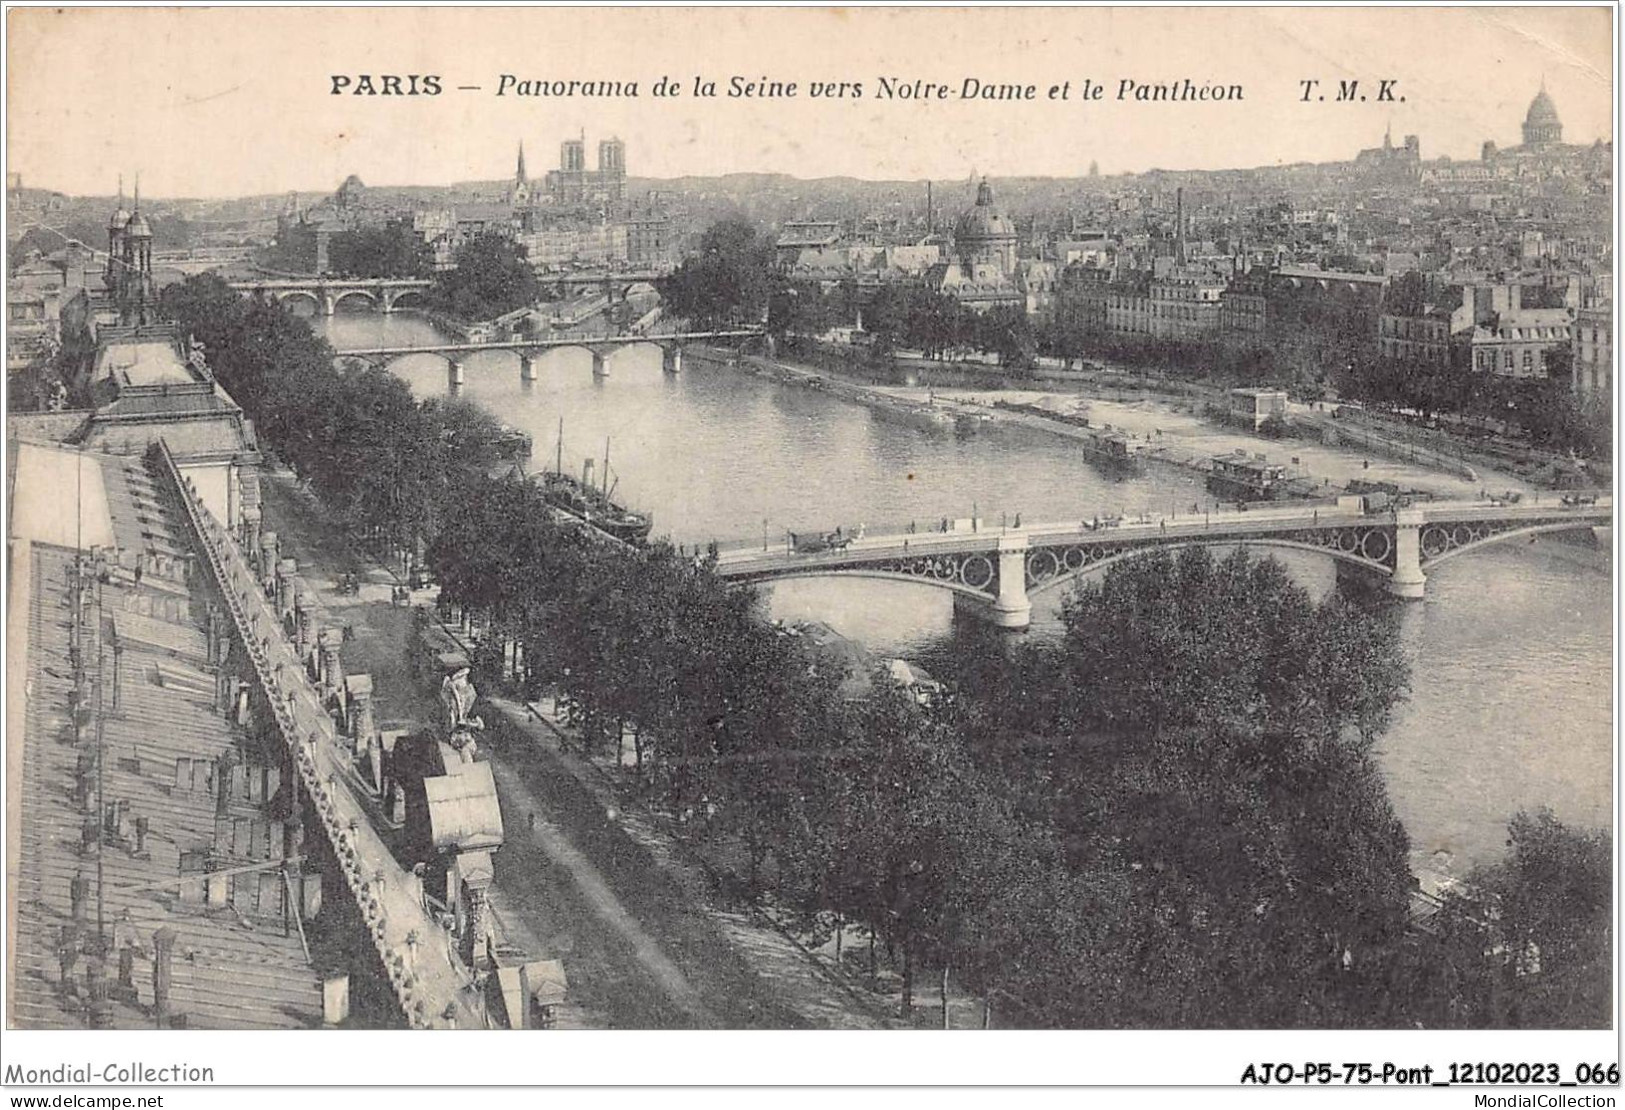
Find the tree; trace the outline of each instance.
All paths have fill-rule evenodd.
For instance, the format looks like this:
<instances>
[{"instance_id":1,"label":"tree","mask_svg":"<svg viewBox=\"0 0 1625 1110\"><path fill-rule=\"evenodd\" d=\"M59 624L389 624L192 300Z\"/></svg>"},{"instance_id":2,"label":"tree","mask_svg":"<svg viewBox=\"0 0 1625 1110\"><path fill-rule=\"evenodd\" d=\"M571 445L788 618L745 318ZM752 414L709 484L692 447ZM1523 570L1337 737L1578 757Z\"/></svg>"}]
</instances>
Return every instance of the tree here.
<instances>
[{"instance_id":1,"label":"tree","mask_svg":"<svg viewBox=\"0 0 1625 1110\"><path fill-rule=\"evenodd\" d=\"M1607 1028L1612 1018L1612 920L1613 874L1611 836L1566 827L1548 810L1519 814L1510 821L1507 859L1473 871L1461 888L1446 897L1436 932L1423 943L1420 959L1438 969L1407 995L1417 1019L1433 1026L1545 1028Z\"/></svg>"},{"instance_id":2,"label":"tree","mask_svg":"<svg viewBox=\"0 0 1625 1110\"><path fill-rule=\"evenodd\" d=\"M1062 645L1029 647L991 689L977 688L979 749L994 752L1045 737L1056 753L1035 767L1026 760L1024 792L1056 828L1079 899L1115 890L1110 929L1046 997L1049 1020L1152 1026L1338 1025L1365 1020L1350 967L1380 963L1405 930L1409 885L1406 836L1391 808L1370 751L1406 681L1391 622L1334 596L1316 605L1277 563L1240 553L1218 562L1203 548L1158 552L1119 564L1066 602ZM1087 1016L1066 1000L1073 987L1100 1009Z\"/></svg>"},{"instance_id":3,"label":"tree","mask_svg":"<svg viewBox=\"0 0 1625 1110\"><path fill-rule=\"evenodd\" d=\"M976 346L982 351L996 356L1001 367L1012 369L1025 369L1031 365L1035 349L1035 342L1030 321L1020 305L997 306L985 313L975 314L972 322Z\"/></svg>"},{"instance_id":4,"label":"tree","mask_svg":"<svg viewBox=\"0 0 1625 1110\"><path fill-rule=\"evenodd\" d=\"M748 220L729 217L714 224L703 234L697 256L685 260L667 281L672 312L703 328L758 324L766 313L772 288L773 247Z\"/></svg>"},{"instance_id":5,"label":"tree","mask_svg":"<svg viewBox=\"0 0 1625 1110\"><path fill-rule=\"evenodd\" d=\"M497 233L487 233L467 240L456 252L454 269L438 274L426 297L431 307L463 320L488 320L537 302L540 290L538 280L527 259L525 249L508 238Z\"/></svg>"},{"instance_id":6,"label":"tree","mask_svg":"<svg viewBox=\"0 0 1625 1110\"><path fill-rule=\"evenodd\" d=\"M329 250L330 269L334 274L354 278L420 278L429 276L433 270L433 250L413 230L409 220L394 220L378 226L367 226L341 232L333 237Z\"/></svg>"}]
</instances>

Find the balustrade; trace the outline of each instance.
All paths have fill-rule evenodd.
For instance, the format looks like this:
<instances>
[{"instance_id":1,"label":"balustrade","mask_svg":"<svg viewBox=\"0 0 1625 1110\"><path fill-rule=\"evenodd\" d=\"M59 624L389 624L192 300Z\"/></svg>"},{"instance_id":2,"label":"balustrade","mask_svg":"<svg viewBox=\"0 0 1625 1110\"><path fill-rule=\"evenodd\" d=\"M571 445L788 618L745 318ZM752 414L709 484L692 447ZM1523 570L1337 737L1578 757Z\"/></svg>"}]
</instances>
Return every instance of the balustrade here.
<instances>
[{"instance_id":1,"label":"balustrade","mask_svg":"<svg viewBox=\"0 0 1625 1110\"><path fill-rule=\"evenodd\" d=\"M484 1024L468 988L473 980L458 968L437 966L417 975L406 973L393 959L414 930L420 933L433 925L417 894L414 878L398 865L337 773L341 756L336 728L294 651L281 634L278 614L260 590L235 537L199 504L194 486L180 473L165 444L158 447L165 474L179 496L189 524L242 639L303 787L326 833L345 880L368 929L403 1013L415 1028L444 1023L444 1013L462 1014L464 1028ZM275 628L275 632L255 639L254 628Z\"/></svg>"}]
</instances>

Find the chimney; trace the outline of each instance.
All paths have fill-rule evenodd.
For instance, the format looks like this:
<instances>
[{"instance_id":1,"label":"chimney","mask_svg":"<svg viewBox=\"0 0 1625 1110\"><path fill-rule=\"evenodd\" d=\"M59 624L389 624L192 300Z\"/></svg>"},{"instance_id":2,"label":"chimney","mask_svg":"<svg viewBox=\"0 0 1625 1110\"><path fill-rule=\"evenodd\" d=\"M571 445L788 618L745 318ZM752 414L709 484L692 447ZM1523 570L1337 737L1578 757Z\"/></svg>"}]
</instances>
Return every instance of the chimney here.
<instances>
[{"instance_id":1,"label":"chimney","mask_svg":"<svg viewBox=\"0 0 1625 1110\"><path fill-rule=\"evenodd\" d=\"M127 943L118 949L118 983L121 993L129 994L135 992L134 973L134 958L137 950L131 945Z\"/></svg>"},{"instance_id":2,"label":"chimney","mask_svg":"<svg viewBox=\"0 0 1625 1110\"><path fill-rule=\"evenodd\" d=\"M87 918L90 887L90 882L81 871L76 873L70 883L71 916L74 921L84 922Z\"/></svg>"},{"instance_id":3,"label":"chimney","mask_svg":"<svg viewBox=\"0 0 1625 1110\"><path fill-rule=\"evenodd\" d=\"M111 1028L113 1015L106 974L106 959L100 952L96 952L87 960L86 975L90 1027L100 1029Z\"/></svg>"},{"instance_id":4,"label":"chimney","mask_svg":"<svg viewBox=\"0 0 1625 1110\"><path fill-rule=\"evenodd\" d=\"M216 817L223 817L227 815L231 793L231 783L236 763L235 752L228 749L217 758L215 770L216 780Z\"/></svg>"},{"instance_id":5,"label":"chimney","mask_svg":"<svg viewBox=\"0 0 1625 1110\"><path fill-rule=\"evenodd\" d=\"M170 1026L170 996L172 955L177 933L171 928L166 926L157 930L153 936L153 982L154 1004L153 1010L156 1027L162 1029Z\"/></svg>"},{"instance_id":6,"label":"chimney","mask_svg":"<svg viewBox=\"0 0 1625 1110\"><path fill-rule=\"evenodd\" d=\"M1183 204L1183 188L1179 187L1176 191L1176 218L1177 224L1175 242L1175 254L1177 262L1183 266L1186 259L1186 237L1185 218Z\"/></svg>"},{"instance_id":7,"label":"chimney","mask_svg":"<svg viewBox=\"0 0 1625 1110\"><path fill-rule=\"evenodd\" d=\"M75 803L82 808L88 804L92 787L95 753L90 751L80 751L76 756L74 799Z\"/></svg>"}]
</instances>

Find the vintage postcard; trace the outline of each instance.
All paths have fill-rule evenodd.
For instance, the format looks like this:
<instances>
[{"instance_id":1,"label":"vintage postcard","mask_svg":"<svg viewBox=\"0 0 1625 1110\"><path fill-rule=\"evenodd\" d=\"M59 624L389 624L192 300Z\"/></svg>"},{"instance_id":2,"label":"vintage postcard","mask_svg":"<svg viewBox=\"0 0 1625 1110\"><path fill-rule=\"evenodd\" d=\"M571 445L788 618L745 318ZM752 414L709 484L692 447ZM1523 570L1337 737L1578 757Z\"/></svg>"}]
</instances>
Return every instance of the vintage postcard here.
<instances>
[{"instance_id":1,"label":"vintage postcard","mask_svg":"<svg viewBox=\"0 0 1625 1110\"><path fill-rule=\"evenodd\" d=\"M273 1083L942 1082L1577 1088L1617 1085L1613 554L1616 12L1612 7L90 8L8 8L6 138L5 1084L143 1090ZM294 1075L282 1054L198 1039L204 1030L363 1030L365 1062L322 1037ZM850 1056L711 1039L678 1042L672 1031L853 1031ZM552 1030L537 1050L465 1035L458 1067L388 1036L402 1030ZM948 1051L900 1031L965 1031Z\"/></svg>"}]
</instances>

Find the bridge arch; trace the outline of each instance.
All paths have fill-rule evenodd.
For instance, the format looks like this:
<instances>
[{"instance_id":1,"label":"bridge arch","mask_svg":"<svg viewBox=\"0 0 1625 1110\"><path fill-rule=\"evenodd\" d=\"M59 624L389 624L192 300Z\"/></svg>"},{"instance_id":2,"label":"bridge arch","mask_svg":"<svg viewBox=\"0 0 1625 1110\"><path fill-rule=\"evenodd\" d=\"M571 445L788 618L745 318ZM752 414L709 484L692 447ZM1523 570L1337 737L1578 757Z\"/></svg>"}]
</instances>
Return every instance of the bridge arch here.
<instances>
[{"instance_id":1,"label":"bridge arch","mask_svg":"<svg viewBox=\"0 0 1625 1110\"><path fill-rule=\"evenodd\" d=\"M377 294L371 290L358 288L339 291L333 294L331 298L331 308L336 311L340 305L352 298L362 298L375 309L380 307L379 298Z\"/></svg>"},{"instance_id":2,"label":"bridge arch","mask_svg":"<svg viewBox=\"0 0 1625 1110\"><path fill-rule=\"evenodd\" d=\"M386 312L394 311L396 308L420 306L423 302L425 290L414 288L393 290L386 290L384 308Z\"/></svg>"},{"instance_id":3,"label":"bridge arch","mask_svg":"<svg viewBox=\"0 0 1625 1110\"><path fill-rule=\"evenodd\" d=\"M617 345L615 353L641 348L650 348L657 354L661 354L667 347L654 339L642 339Z\"/></svg>"},{"instance_id":4,"label":"bridge arch","mask_svg":"<svg viewBox=\"0 0 1625 1110\"><path fill-rule=\"evenodd\" d=\"M320 315L323 309L323 302L321 298L314 290L303 289L277 290L273 294L278 304L285 304L299 300L307 302L313 307L315 314Z\"/></svg>"},{"instance_id":5,"label":"bridge arch","mask_svg":"<svg viewBox=\"0 0 1625 1110\"><path fill-rule=\"evenodd\" d=\"M1424 526L1421 533L1421 565L1424 571L1431 571L1436 567L1460 556L1497 544L1522 538L1598 527L1594 522L1582 520L1566 521L1559 520L1542 522L1508 530L1484 534L1481 530L1441 523ZM1434 539L1435 529L1449 533L1442 544Z\"/></svg>"},{"instance_id":6,"label":"bridge arch","mask_svg":"<svg viewBox=\"0 0 1625 1110\"><path fill-rule=\"evenodd\" d=\"M1263 547L1302 551L1358 567L1372 574L1387 577L1392 576L1392 568L1384 563L1364 556L1360 552L1267 536L1255 537L1196 537L1149 543L1124 549L1077 567L1069 566L1063 554L1067 549L1038 548L1028 555L1030 568L1033 554L1047 552L1056 556L1060 568L1058 573L1040 577L1029 571L1028 597L1041 595L1109 569L1113 565L1157 551L1168 551L1191 547Z\"/></svg>"}]
</instances>

